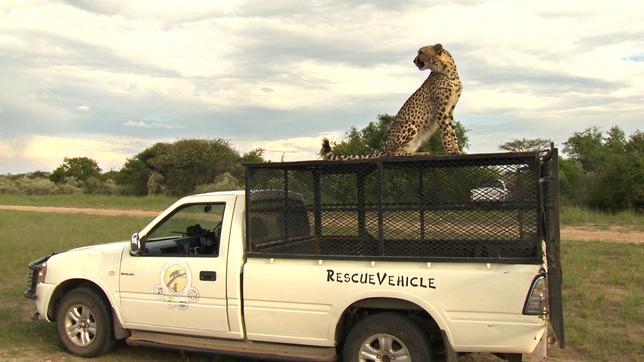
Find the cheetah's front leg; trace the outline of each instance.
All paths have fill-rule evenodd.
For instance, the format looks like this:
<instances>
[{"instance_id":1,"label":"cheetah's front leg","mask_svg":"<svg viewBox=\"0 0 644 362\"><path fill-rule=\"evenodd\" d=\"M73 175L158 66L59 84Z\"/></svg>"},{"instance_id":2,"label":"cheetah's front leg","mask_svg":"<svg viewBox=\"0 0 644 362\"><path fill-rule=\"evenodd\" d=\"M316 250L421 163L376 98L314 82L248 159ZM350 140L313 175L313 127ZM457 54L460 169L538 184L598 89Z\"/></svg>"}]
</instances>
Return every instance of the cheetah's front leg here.
<instances>
[{"instance_id":1,"label":"cheetah's front leg","mask_svg":"<svg viewBox=\"0 0 644 362\"><path fill-rule=\"evenodd\" d=\"M446 113L440 115L439 127L440 126L442 136L442 140L445 151L450 155L456 155L460 154L457 137L455 132L453 116Z\"/></svg>"}]
</instances>

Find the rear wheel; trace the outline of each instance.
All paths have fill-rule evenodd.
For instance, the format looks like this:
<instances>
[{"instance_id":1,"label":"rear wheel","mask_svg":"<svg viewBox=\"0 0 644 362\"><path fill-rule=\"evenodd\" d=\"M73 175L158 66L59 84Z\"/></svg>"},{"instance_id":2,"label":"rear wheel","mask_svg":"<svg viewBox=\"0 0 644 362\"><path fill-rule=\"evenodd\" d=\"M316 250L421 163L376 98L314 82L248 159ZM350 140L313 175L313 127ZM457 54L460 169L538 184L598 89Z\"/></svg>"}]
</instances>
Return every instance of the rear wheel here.
<instances>
[{"instance_id":1,"label":"rear wheel","mask_svg":"<svg viewBox=\"0 0 644 362\"><path fill-rule=\"evenodd\" d=\"M70 353L84 357L93 357L110 351L114 344L113 329L109 308L103 300L92 289L81 288L70 291L63 297L57 309L56 316L56 326L59 339L64 348Z\"/></svg>"},{"instance_id":2,"label":"rear wheel","mask_svg":"<svg viewBox=\"0 0 644 362\"><path fill-rule=\"evenodd\" d=\"M426 334L418 324L401 315L393 313L379 313L366 318L352 328L344 344L342 353L344 362L390 362L394 361L417 362L427 362L432 360L430 345Z\"/></svg>"}]
</instances>

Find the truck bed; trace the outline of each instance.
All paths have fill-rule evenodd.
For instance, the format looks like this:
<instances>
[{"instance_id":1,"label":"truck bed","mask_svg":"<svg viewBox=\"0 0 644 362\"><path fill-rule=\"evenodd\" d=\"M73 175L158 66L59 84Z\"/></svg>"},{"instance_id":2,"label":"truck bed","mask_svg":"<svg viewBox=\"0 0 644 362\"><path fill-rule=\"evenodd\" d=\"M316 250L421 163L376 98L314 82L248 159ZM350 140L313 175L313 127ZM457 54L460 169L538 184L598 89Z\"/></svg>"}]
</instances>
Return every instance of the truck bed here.
<instances>
[{"instance_id":1,"label":"truck bed","mask_svg":"<svg viewBox=\"0 0 644 362\"><path fill-rule=\"evenodd\" d=\"M248 256L307 258L322 258L415 259L429 261L476 261L510 263L539 263L543 260L542 243L546 238L545 232L550 229L547 203L552 198L544 184L544 175L553 163L546 153L528 152L432 157L403 157L342 161L316 161L254 164L246 165L247 242ZM480 185L494 180L502 181L509 188L503 198L482 195Z\"/></svg>"}]
</instances>

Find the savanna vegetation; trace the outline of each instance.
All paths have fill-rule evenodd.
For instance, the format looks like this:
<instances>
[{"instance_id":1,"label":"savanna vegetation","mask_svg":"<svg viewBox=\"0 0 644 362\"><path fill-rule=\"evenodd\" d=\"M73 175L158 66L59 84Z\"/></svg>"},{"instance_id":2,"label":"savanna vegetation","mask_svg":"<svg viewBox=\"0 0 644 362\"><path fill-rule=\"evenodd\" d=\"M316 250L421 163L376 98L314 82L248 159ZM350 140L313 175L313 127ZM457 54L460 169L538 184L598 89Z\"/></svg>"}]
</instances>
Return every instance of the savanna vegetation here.
<instances>
[{"instance_id":1,"label":"savanna vegetation","mask_svg":"<svg viewBox=\"0 0 644 362\"><path fill-rule=\"evenodd\" d=\"M7 195L61 195L59 200L65 200L64 195L77 195L81 193L99 195L169 196L174 197L203 192L242 189L244 181L244 169L242 164L246 162L264 162L263 149L255 149L243 154L234 149L230 142L222 139L184 139L169 143L156 143L129 159L120 170L102 171L96 161L86 157L65 158L62 164L51 173L39 171L16 175L0 175L0 195L7 200ZM595 126L573 134L561 145L560 168L561 197L563 205L582 209L590 209L614 212L625 210L640 214L644 208L644 134L639 130L627 137L619 127L615 126L604 132ZM339 155L355 154L366 155L383 149L387 130L394 116L383 113L363 128L350 127L341 140L333 143L333 152ZM503 151L533 151L548 148L551 141L547 139L522 139L511 140L498 146ZM445 155L439 131L420 147L420 151L441 155ZM455 125L460 147L465 153L469 147L468 130L459 121Z\"/></svg>"},{"instance_id":2,"label":"savanna vegetation","mask_svg":"<svg viewBox=\"0 0 644 362\"><path fill-rule=\"evenodd\" d=\"M50 173L38 171L26 174L0 176L0 194L5 195L17 194L36 195L73 195L81 193L99 195L131 195L140 196L157 195L174 197L199 192L243 189L243 178L244 170L242 164L246 162L263 162L263 150L257 149L242 154L235 150L228 141L221 139L185 139L170 143L156 143L128 160L120 170L103 172L95 161L87 157L65 158L60 166Z\"/></svg>"}]
</instances>

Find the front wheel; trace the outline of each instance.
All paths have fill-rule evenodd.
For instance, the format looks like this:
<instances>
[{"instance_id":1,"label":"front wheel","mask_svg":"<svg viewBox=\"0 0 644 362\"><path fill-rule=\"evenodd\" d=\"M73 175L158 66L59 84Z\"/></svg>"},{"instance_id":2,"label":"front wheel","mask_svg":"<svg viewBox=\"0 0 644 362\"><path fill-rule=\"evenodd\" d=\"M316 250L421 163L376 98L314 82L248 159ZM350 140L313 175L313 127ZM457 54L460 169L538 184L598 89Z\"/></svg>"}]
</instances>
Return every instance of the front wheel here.
<instances>
[{"instance_id":1,"label":"front wheel","mask_svg":"<svg viewBox=\"0 0 644 362\"><path fill-rule=\"evenodd\" d=\"M110 316L110 312L104 301L92 290L85 288L80 288L71 291L64 296L57 309L56 316L56 326L59 339L64 348L70 353L84 357L93 357L110 351L114 344L113 328Z\"/></svg>"},{"instance_id":2,"label":"front wheel","mask_svg":"<svg viewBox=\"0 0 644 362\"><path fill-rule=\"evenodd\" d=\"M344 344L342 353L344 362L393 362L397 361L414 362L428 362L432 360L431 350L427 336L420 326L404 316L393 313L379 313L366 318L352 328Z\"/></svg>"}]
</instances>

